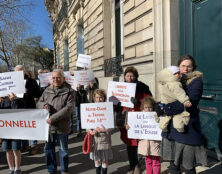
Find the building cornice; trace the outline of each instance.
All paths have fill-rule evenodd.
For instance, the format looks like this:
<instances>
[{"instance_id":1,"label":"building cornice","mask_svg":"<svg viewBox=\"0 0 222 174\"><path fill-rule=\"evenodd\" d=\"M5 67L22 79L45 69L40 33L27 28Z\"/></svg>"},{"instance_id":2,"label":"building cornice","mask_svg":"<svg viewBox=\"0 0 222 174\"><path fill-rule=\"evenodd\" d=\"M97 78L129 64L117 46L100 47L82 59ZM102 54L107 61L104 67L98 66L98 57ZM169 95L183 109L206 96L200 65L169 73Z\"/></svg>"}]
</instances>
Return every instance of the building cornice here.
<instances>
[{"instance_id":1,"label":"building cornice","mask_svg":"<svg viewBox=\"0 0 222 174\"><path fill-rule=\"evenodd\" d=\"M69 11L68 9L69 13L69 16L73 15L74 19L77 18L75 16L79 8L84 8L84 4L85 0L74 0L69 7Z\"/></svg>"},{"instance_id":2,"label":"building cornice","mask_svg":"<svg viewBox=\"0 0 222 174\"><path fill-rule=\"evenodd\" d=\"M55 0L45 0L45 2L46 10L51 14L55 7L54 8Z\"/></svg>"}]
</instances>

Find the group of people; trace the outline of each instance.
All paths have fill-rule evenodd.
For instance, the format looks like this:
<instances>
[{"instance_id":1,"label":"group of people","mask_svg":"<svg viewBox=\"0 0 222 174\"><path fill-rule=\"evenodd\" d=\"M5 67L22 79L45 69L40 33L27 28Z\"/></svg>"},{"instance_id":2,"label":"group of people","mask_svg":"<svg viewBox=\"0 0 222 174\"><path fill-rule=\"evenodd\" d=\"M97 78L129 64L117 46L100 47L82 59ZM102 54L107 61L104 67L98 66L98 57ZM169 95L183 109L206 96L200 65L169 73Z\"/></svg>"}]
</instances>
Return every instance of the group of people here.
<instances>
[{"instance_id":1,"label":"group of people","mask_svg":"<svg viewBox=\"0 0 222 174\"><path fill-rule=\"evenodd\" d=\"M178 62L178 66L169 66L158 73L157 80L160 92L160 102L156 102L153 98L148 86L138 80L139 74L135 67L127 67L124 73L124 81L127 83L136 83L136 96L131 98L131 102L134 104L134 108L121 107L119 104L113 108L116 114L116 124L120 129L120 139L126 144L129 163L129 169L128 174L132 174L141 173L141 162L145 156L146 172L148 174L160 174L161 170L161 160L170 162L169 173L174 174L179 174L183 172L186 174L196 174L195 166L200 165L207 165L207 155L204 146L203 137L201 133L201 129L199 117L199 110L198 106L203 90L202 73L196 70L197 66L193 57L189 55L182 56ZM128 112L133 112L135 111L150 112L154 111L158 114L154 118L162 130L162 141L146 140L131 139L127 137L127 132L130 128L127 122ZM94 160L97 174L103 174L107 172L108 161L112 158L111 143L111 130L103 127L92 130L88 130L88 133L94 136L94 145L91 153L90 158ZM94 94L94 102L105 102L106 96L104 91L96 91Z\"/></svg>"},{"instance_id":2,"label":"group of people","mask_svg":"<svg viewBox=\"0 0 222 174\"><path fill-rule=\"evenodd\" d=\"M14 70L17 71L23 71L24 73L24 78L26 81L25 88L26 92L23 97L24 98L18 98L15 94L11 94L8 96L4 97L0 97L0 109L32 109L36 108L36 99L40 97L40 92L39 87L36 81L32 78L30 73L25 71L23 66L21 65L17 65ZM28 140L26 140L2 139L2 150L7 153L6 154L7 159L9 167L9 174L20 174L21 172L20 163L21 165L21 150L27 150L29 146L28 144ZM30 142L30 150L29 148L31 155L36 149L37 141L35 140Z\"/></svg>"},{"instance_id":3,"label":"group of people","mask_svg":"<svg viewBox=\"0 0 222 174\"><path fill-rule=\"evenodd\" d=\"M207 165L207 157L202 138L200 125L198 104L200 100L203 90L202 73L196 70L196 66L195 59L189 55L185 55L180 58L177 66L170 66L158 73L157 80L160 91L160 102L155 101L148 86L142 82L138 80L139 76L137 69L133 67L126 68L124 75L124 82L129 83L136 83L136 90L135 97L131 97L131 101L134 105L134 108L122 107L120 103L114 106L114 113L116 124L116 129L120 129L120 138L126 145L127 152L129 163L129 169L128 174L133 174L140 173L141 162L145 156L146 174L159 174L161 171L161 160L170 162L169 171L172 174L179 174L183 171L187 174L196 174L195 168L197 164ZM26 104L25 97L29 91L32 98L38 98L34 106L39 109L47 109L51 115L45 122L50 125L49 135L49 139L44 148L46 159L46 165L49 173L53 174L57 173L57 164L55 150L56 142L59 147L60 169L62 174L68 173L68 166L69 162L68 153L68 136L72 128L72 115L74 110L77 117L77 136L82 136L81 126L80 103L93 102L97 103L106 101L106 94L105 90L99 88L97 79L88 86L84 86L78 85L75 91L65 80L63 69L53 69L52 76L53 83L46 88L41 95L34 94L26 87L27 91L22 100L17 98L14 94L4 98L0 98L0 108L24 108ZM127 131L130 127L127 122L128 118L128 112L156 112L155 120L158 122L162 131L162 141L131 139L127 137ZM91 130L87 130L87 135L93 136L92 147L90 158L95 162L96 174L106 174L109 162L113 157L111 138L112 129L107 129L102 126ZM9 173L17 174L21 171L20 167L21 157L20 148L21 142L13 144L21 140L7 140L3 140L2 149L7 152L7 158L10 170Z\"/></svg>"}]
</instances>

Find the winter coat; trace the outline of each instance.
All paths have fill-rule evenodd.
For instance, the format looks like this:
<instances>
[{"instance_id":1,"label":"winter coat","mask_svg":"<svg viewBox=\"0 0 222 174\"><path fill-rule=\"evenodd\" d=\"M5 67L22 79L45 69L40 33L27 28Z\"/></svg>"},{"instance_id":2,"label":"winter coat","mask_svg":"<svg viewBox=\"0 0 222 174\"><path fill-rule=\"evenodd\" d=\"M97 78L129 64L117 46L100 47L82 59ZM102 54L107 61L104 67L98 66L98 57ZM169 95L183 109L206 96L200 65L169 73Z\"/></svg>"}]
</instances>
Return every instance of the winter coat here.
<instances>
[{"instance_id":1,"label":"winter coat","mask_svg":"<svg viewBox=\"0 0 222 174\"><path fill-rule=\"evenodd\" d=\"M111 129L107 129L107 131L106 132L96 133L94 136L94 149L99 150L106 150L111 149Z\"/></svg>"},{"instance_id":2,"label":"winter coat","mask_svg":"<svg viewBox=\"0 0 222 174\"><path fill-rule=\"evenodd\" d=\"M169 69L165 68L157 74L158 84L158 85L160 92L161 103L162 103L166 104L171 103L177 100L182 103L184 104L187 102L189 102L189 99L185 92L179 79L173 75L171 71Z\"/></svg>"},{"instance_id":3,"label":"winter coat","mask_svg":"<svg viewBox=\"0 0 222 174\"><path fill-rule=\"evenodd\" d=\"M171 71L168 69L166 68L164 69L158 73L157 77L158 81L158 85L160 93L161 103L166 104L174 102L177 100L183 104L184 104L187 102L189 102L189 99L185 92L179 79L173 75ZM183 112L173 116L173 126L180 132L184 132L184 126L189 124L189 118L190 114L188 112L184 111ZM165 116L161 118L159 124L160 128L164 131L167 131L167 127L171 119L171 116Z\"/></svg>"},{"instance_id":4,"label":"winter coat","mask_svg":"<svg viewBox=\"0 0 222 174\"><path fill-rule=\"evenodd\" d=\"M39 98L41 96L40 89L35 79L30 78L25 75L26 82L25 87L27 91L24 95L23 100L24 98L25 108L36 108L36 104L34 98Z\"/></svg>"},{"instance_id":5,"label":"winter coat","mask_svg":"<svg viewBox=\"0 0 222 174\"><path fill-rule=\"evenodd\" d=\"M93 103L94 102L93 97L94 92L97 88L98 90L98 84L94 83L92 87L90 87L90 84L87 89L87 91L86 89L88 96L87 94L88 98L88 102L90 103Z\"/></svg>"},{"instance_id":6,"label":"winter coat","mask_svg":"<svg viewBox=\"0 0 222 174\"><path fill-rule=\"evenodd\" d=\"M146 156L150 155L155 156L160 156L160 141L146 140L139 140L138 147L138 154L140 154Z\"/></svg>"},{"instance_id":7,"label":"winter coat","mask_svg":"<svg viewBox=\"0 0 222 174\"><path fill-rule=\"evenodd\" d=\"M88 103L87 92L84 88L84 86L81 86L79 90L78 88L75 92L75 105L78 107L80 107L80 104L84 103Z\"/></svg>"},{"instance_id":8,"label":"winter coat","mask_svg":"<svg viewBox=\"0 0 222 174\"><path fill-rule=\"evenodd\" d=\"M62 87L56 90L53 84L46 88L39 100L37 104L37 109L42 109L46 103L50 105L50 118L51 122L50 127L50 132L53 133L57 132L58 133L69 133L70 131L70 117L73 111L74 101L74 91L71 87L70 85L65 82Z\"/></svg>"},{"instance_id":9,"label":"winter coat","mask_svg":"<svg viewBox=\"0 0 222 174\"><path fill-rule=\"evenodd\" d=\"M203 90L202 73L198 71L193 71L187 75L184 87L187 94L192 104L192 106L188 108L186 108L186 111L190 113L190 120L187 126L185 126L185 130L184 133L180 133L173 127L173 123L171 122L168 128L169 128L169 132L162 132L162 136L180 143L190 145L202 145L203 143L202 139L200 123L199 116L199 110L198 105L202 95ZM165 111L167 115L174 114L172 113L176 111L177 110L171 109L175 107L181 108L183 107L181 103L177 101L178 102L170 103L164 107L168 107L167 108L163 110Z\"/></svg>"},{"instance_id":10,"label":"winter coat","mask_svg":"<svg viewBox=\"0 0 222 174\"><path fill-rule=\"evenodd\" d=\"M152 94L149 89L149 87L145 84L139 81L135 82L137 83L136 88L136 93L135 98L140 101L140 104L141 103L144 97L148 96L152 96ZM129 139L127 136L127 130L125 128L121 128L120 131L121 134L120 135L121 140L126 144L130 146L137 146L138 144L137 139ZM133 108L129 108L123 107L123 111L133 112L134 111L140 111L140 105L139 103L133 106L135 107Z\"/></svg>"}]
</instances>

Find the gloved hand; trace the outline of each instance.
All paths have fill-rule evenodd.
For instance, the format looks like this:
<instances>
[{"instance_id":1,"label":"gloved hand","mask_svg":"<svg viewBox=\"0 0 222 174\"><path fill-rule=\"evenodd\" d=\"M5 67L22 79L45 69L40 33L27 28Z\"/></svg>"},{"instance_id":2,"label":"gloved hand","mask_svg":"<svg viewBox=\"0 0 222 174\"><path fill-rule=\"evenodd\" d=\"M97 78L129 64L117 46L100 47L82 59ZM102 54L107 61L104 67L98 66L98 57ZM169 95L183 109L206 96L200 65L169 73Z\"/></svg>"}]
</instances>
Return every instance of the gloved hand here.
<instances>
[{"instance_id":1,"label":"gloved hand","mask_svg":"<svg viewBox=\"0 0 222 174\"><path fill-rule=\"evenodd\" d=\"M159 102L157 102L154 107L154 111L157 113L158 117L161 116L163 116L164 115L163 104Z\"/></svg>"},{"instance_id":2,"label":"gloved hand","mask_svg":"<svg viewBox=\"0 0 222 174\"><path fill-rule=\"evenodd\" d=\"M121 106L121 102L117 102L119 103L116 105L114 105L114 110L115 112L119 112L122 111L123 107Z\"/></svg>"},{"instance_id":3,"label":"gloved hand","mask_svg":"<svg viewBox=\"0 0 222 174\"><path fill-rule=\"evenodd\" d=\"M137 98L133 97L131 97L130 100L134 105L140 105L141 104L139 100Z\"/></svg>"}]
</instances>

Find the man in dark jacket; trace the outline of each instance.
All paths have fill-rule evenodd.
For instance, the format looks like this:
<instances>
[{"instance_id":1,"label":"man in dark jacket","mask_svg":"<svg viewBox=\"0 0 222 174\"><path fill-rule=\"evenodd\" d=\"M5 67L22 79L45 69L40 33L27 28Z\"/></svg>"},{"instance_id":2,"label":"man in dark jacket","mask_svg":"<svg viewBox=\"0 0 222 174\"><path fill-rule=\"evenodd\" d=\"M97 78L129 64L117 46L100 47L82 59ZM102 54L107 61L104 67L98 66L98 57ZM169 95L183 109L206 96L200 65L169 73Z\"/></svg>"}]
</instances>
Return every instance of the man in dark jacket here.
<instances>
[{"instance_id":1,"label":"man in dark jacket","mask_svg":"<svg viewBox=\"0 0 222 174\"><path fill-rule=\"evenodd\" d=\"M26 91L26 92L23 97L25 104L25 108L36 108L35 98L39 98L40 96L40 90L38 85L35 79L29 78L28 75L25 74L25 70L23 66L22 65L18 65L15 67L15 71L23 71L24 73L24 78L26 81L25 87Z\"/></svg>"},{"instance_id":2,"label":"man in dark jacket","mask_svg":"<svg viewBox=\"0 0 222 174\"><path fill-rule=\"evenodd\" d=\"M49 110L50 116L46 121L50 126L49 139L45 146L45 151L47 168L49 173L53 174L57 172L57 166L55 150L55 145L57 140L59 146L60 166L62 174L68 174L68 135L70 131L70 116L73 112L74 100L74 91L69 84L66 83L65 80L63 71L60 69L55 69L52 74L53 84L46 88L39 100L37 104L37 108L41 109L43 108Z\"/></svg>"},{"instance_id":3,"label":"man in dark jacket","mask_svg":"<svg viewBox=\"0 0 222 174\"><path fill-rule=\"evenodd\" d=\"M40 96L40 89L35 79L30 78L25 72L25 67L24 69L23 65L17 65L14 70L17 71L23 71L24 73L24 79L26 80L25 87L26 92L23 97L24 104L25 108L36 108L35 98L39 98ZM38 149L37 144L37 140L32 140L31 143L31 148L29 152L31 153L29 154L34 154L36 153ZM25 151L29 149L28 141L27 140L23 140L22 143L22 151Z\"/></svg>"}]
</instances>

